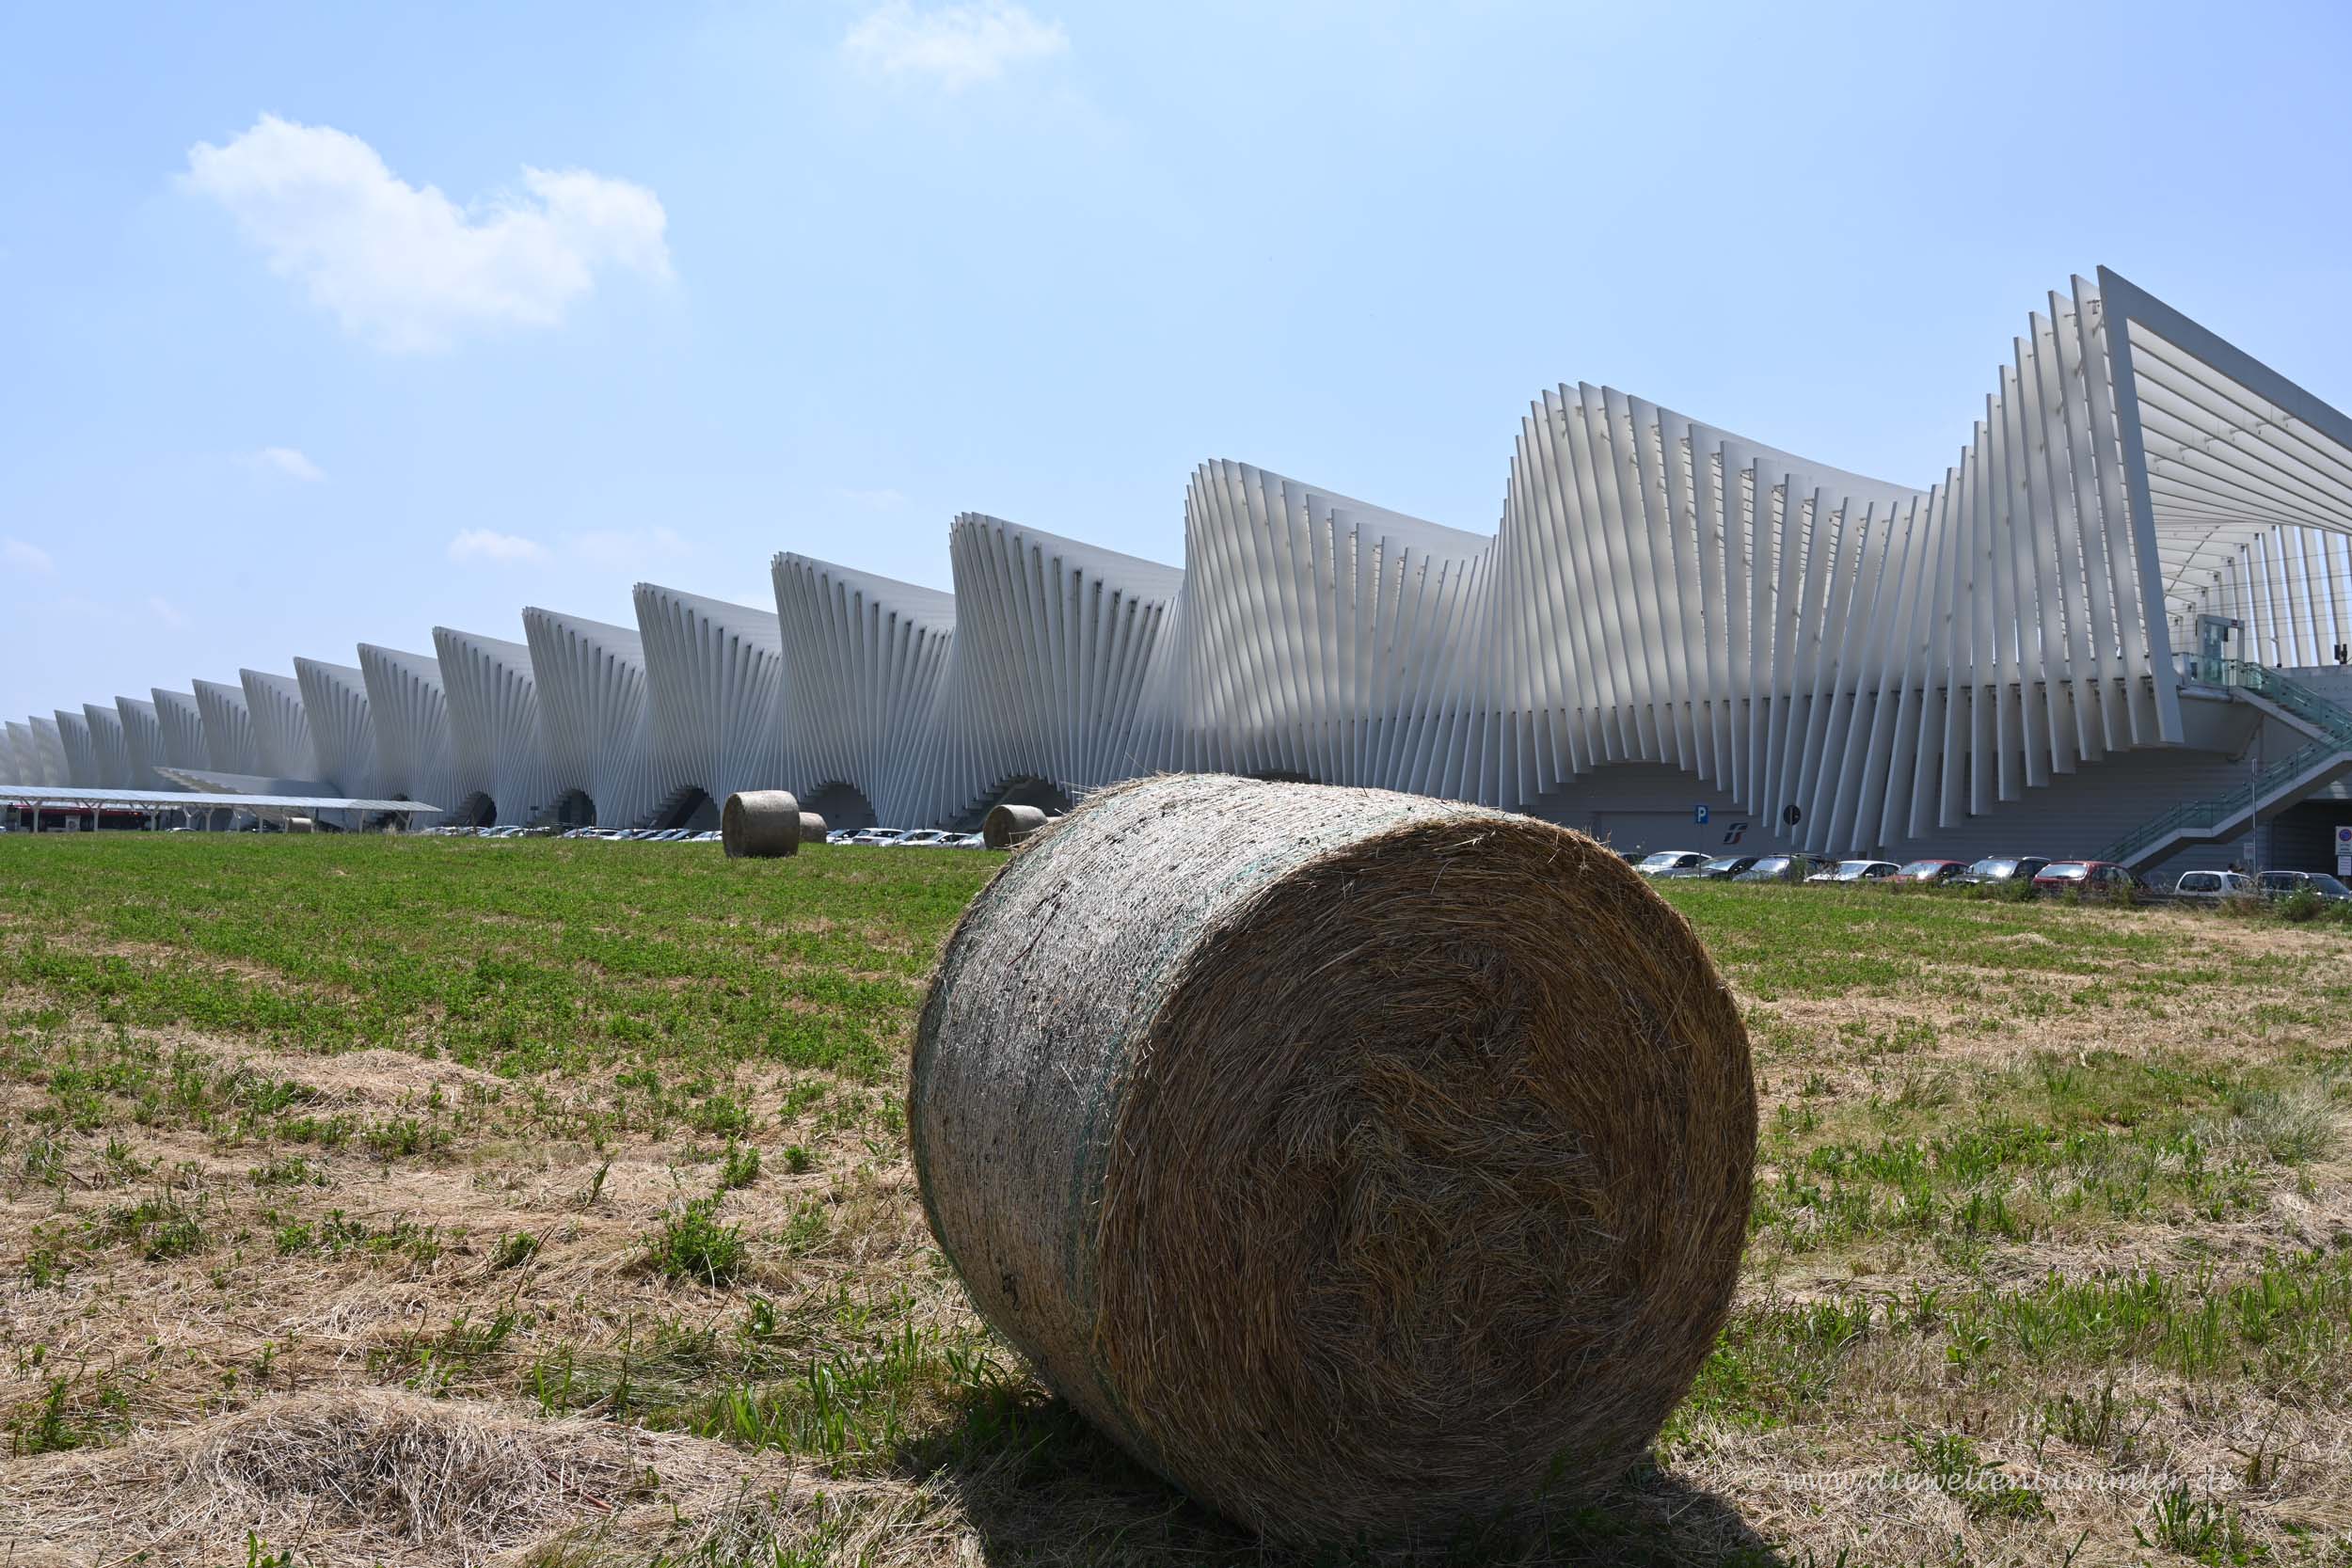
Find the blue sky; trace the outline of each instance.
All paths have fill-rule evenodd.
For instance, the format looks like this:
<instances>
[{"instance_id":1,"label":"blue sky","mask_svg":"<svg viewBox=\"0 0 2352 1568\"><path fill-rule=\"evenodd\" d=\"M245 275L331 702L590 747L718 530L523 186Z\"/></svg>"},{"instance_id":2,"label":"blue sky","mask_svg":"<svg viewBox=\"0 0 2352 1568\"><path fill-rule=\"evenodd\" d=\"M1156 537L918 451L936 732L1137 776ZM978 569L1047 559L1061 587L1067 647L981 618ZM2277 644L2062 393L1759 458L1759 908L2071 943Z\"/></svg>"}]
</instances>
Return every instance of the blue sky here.
<instances>
[{"instance_id":1,"label":"blue sky","mask_svg":"<svg viewBox=\"0 0 2352 1568\"><path fill-rule=\"evenodd\" d=\"M2028 311L2072 273L2109 264L2341 406L2352 404L2352 15L2339 6L1791 7L808 3L707 7L12 7L0 60L0 713L10 717L381 644L429 652L434 624L518 638L526 602L626 622L640 578L759 604L784 547L946 588L947 522L972 509L1177 562L1184 482L1199 460L1232 456L1460 528L1493 529L1518 416L1546 384L1603 381L1836 466L1924 485L1956 451Z\"/></svg>"}]
</instances>

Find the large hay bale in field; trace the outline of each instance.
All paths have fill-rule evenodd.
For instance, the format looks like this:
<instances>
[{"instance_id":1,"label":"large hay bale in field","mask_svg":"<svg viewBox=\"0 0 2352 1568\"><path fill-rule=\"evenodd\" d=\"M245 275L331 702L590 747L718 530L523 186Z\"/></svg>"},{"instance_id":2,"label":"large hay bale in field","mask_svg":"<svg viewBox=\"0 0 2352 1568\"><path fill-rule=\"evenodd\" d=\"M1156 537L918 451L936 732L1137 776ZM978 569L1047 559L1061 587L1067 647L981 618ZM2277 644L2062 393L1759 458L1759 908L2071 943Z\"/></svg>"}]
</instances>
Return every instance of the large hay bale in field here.
<instances>
[{"instance_id":1,"label":"large hay bale in field","mask_svg":"<svg viewBox=\"0 0 2352 1568\"><path fill-rule=\"evenodd\" d=\"M819 814L803 810L799 813L800 837L803 844L820 844L826 842L829 830L825 818Z\"/></svg>"},{"instance_id":2,"label":"large hay bale in field","mask_svg":"<svg viewBox=\"0 0 2352 1568\"><path fill-rule=\"evenodd\" d=\"M722 841L726 858L770 858L796 854L803 840L802 814L796 796L786 790L739 791L729 796L723 810Z\"/></svg>"},{"instance_id":3,"label":"large hay bale in field","mask_svg":"<svg viewBox=\"0 0 2352 1568\"><path fill-rule=\"evenodd\" d=\"M987 814L982 824L983 842L991 849L1008 849L1032 836L1045 826L1048 816L1041 809L1026 805L998 804Z\"/></svg>"},{"instance_id":4,"label":"large hay bale in field","mask_svg":"<svg viewBox=\"0 0 2352 1568\"><path fill-rule=\"evenodd\" d=\"M1228 1515L1292 1541L1421 1537L1588 1497L1638 1458L1693 1378L1729 1308L1747 1220L1756 1122L1748 1045L1734 1003L1691 928L1618 858L1581 835L1530 818L1384 791L1167 775L1097 794L1009 863L968 910L950 942L919 1023L910 1100L912 1148L930 1225L985 1316L1059 1392L1136 1457Z\"/></svg>"}]
</instances>

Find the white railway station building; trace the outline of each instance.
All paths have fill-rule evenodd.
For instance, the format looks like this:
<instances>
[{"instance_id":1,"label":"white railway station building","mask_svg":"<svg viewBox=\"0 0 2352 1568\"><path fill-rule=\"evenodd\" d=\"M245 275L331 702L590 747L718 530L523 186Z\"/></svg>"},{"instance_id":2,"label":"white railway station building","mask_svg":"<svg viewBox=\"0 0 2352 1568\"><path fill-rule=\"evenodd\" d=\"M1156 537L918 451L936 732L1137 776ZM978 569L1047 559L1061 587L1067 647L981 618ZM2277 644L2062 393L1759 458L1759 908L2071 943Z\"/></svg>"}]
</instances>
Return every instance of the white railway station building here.
<instances>
[{"instance_id":1,"label":"white railway station building","mask_svg":"<svg viewBox=\"0 0 2352 1568\"><path fill-rule=\"evenodd\" d=\"M2333 825L2352 816L2352 419L2104 268L2028 310L1947 470L1921 486L1866 478L1769 447L1613 388L1579 384L1542 391L1508 440L1502 515L1487 531L1416 519L1241 462L1203 462L1184 490L1181 570L974 512L948 528L952 594L787 552L772 560L773 603L744 607L639 583L632 627L533 606L495 633L421 627L412 653L373 646L33 715L0 729L0 784L431 802L454 822L700 826L731 790L787 786L837 825L965 826L1000 800L1059 804L1119 780L1163 769L1214 770L1418 791L1544 816L1634 848L1783 846L1821 853L2093 856L2171 869L2243 857L2257 818L2270 863L2331 865Z\"/></svg>"}]
</instances>

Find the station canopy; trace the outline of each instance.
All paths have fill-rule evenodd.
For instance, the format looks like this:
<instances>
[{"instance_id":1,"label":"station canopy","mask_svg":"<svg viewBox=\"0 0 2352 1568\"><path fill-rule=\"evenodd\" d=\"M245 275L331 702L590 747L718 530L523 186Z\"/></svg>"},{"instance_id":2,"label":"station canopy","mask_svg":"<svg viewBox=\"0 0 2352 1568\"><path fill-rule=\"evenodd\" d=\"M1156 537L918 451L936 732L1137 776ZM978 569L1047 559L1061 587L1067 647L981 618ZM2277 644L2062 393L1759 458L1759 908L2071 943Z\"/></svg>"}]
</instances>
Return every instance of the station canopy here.
<instances>
[{"instance_id":1,"label":"station canopy","mask_svg":"<svg viewBox=\"0 0 2352 1568\"><path fill-rule=\"evenodd\" d=\"M0 784L0 804L138 809L208 810L225 807L300 813L332 811L411 815L441 814L442 807L412 800L349 798L205 793Z\"/></svg>"}]
</instances>

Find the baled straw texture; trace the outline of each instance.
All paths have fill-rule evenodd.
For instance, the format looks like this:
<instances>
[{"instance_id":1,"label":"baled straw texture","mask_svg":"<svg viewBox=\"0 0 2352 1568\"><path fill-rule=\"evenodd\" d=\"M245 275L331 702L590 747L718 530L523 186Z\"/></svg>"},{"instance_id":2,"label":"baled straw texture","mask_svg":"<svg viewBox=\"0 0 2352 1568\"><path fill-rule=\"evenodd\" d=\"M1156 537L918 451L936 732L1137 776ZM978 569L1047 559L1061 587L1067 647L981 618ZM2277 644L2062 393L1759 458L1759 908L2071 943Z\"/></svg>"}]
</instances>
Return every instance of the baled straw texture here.
<instances>
[{"instance_id":1,"label":"baled straw texture","mask_svg":"<svg viewBox=\"0 0 2352 1568\"><path fill-rule=\"evenodd\" d=\"M1581 835L1529 818L1389 792L1167 775L1101 793L1015 856L966 912L948 946L919 1026L909 1109L914 1154L932 1229L984 1313L1057 1390L1138 1458L1232 1517L1292 1541L1422 1537L1588 1497L1638 1458L1695 1375L1729 1307L1747 1220L1756 1121L1748 1045L1733 1002L1691 928L1616 857Z\"/></svg>"},{"instance_id":2,"label":"baled straw texture","mask_svg":"<svg viewBox=\"0 0 2352 1568\"><path fill-rule=\"evenodd\" d=\"M803 840L802 814L796 796L786 790L739 791L729 796L723 810L722 841L726 857L770 858L796 854Z\"/></svg>"},{"instance_id":3,"label":"baled straw texture","mask_svg":"<svg viewBox=\"0 0 2352 1568\"><path fill-rule=\"evenodd\" d=\"M814 812L803 811L799 813L800 840L804 844L820 844L825 842L828 834L828 824L823 816Z\"/></svg>"},{"instance_id":4,"label":"baled straw texture","mask_svg":"<svg viewBox=\"0 0 2352 1568\"><path fill-rule=\"evenodd\" d=\"M991 809L984 819L982 829L984 845L989 848L999 849L1009 848L1025 840L1043 828L1047 820L1046 814L1040 808L1025 805L1000 804Z\"/></svg>"}]
</instances>

